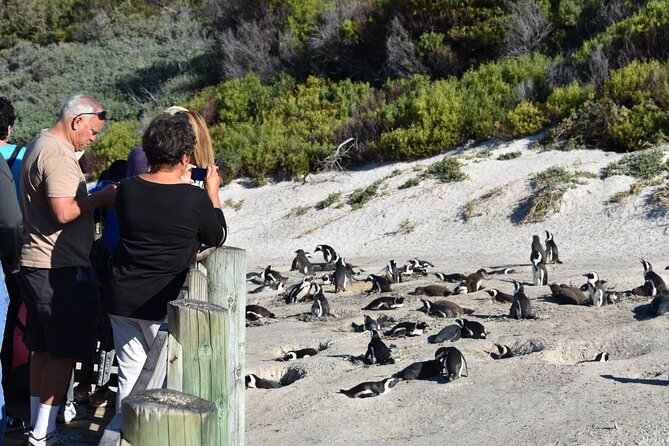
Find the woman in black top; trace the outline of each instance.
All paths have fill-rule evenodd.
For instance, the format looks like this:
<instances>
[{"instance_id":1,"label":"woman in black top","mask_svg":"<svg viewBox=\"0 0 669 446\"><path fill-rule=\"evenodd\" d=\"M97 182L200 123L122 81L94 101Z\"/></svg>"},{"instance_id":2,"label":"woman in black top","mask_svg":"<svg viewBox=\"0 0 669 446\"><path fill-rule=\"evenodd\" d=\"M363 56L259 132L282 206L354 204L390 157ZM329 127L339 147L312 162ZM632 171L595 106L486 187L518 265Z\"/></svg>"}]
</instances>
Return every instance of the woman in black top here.
<instances>
[{"instance_id":1,"label":"woman in black top","mask_svg":"<svg viewBox=\"0 0 669 446\"><path fill-rule=\"evenodd\" d=\"M116 352L119 363L119 386L116 409L119 413L123 397L127 396L134 385L161 323L165 320L167 303L179 297L181 287L185 280L189 266L195 261L197 249L202 245L221 246L225 240L227 231L218 193L220 181L216 166L208 166L204 189L193 187L189 172L193 166L189 163L195 144L194 131L186 116L161 114L151 123L143 136L142 144L152 171L125 180L118 188L116 206L120 235L120 243L114 255L109 279L105 288L105 300L112 324Z\"/></svg>"}]
</instances>

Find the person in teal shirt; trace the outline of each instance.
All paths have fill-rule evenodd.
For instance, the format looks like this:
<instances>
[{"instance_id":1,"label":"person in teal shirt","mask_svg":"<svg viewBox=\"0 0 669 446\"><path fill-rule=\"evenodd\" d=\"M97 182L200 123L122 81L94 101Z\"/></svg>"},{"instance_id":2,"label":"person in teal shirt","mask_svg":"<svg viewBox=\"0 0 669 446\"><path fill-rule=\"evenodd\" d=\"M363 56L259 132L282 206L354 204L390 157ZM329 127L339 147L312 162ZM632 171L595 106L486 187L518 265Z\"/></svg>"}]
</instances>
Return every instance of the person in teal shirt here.
<instances>
[{"instance_id":1,"label":"person in teal shirt","mask_svg":"<svg viewBox=\"0 0 669 446\"><path fill-rule=\"evenodd\" d=\"M27 148L8 143L16 117L13 106L10 100L4 97L0 97L0 153L10 167L16 189L17 201L20 202L19 195L19 188L20 170L21 162Z\"/></svg>"}]
</instances>

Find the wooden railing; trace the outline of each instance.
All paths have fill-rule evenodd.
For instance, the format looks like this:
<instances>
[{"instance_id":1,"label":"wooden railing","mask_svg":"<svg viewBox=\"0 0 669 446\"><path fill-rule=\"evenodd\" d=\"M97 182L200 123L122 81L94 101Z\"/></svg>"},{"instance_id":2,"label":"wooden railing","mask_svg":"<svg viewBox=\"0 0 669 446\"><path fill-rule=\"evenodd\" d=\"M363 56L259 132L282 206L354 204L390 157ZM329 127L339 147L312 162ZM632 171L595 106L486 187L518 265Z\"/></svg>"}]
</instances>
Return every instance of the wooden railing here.
<instances>
[{"instance_id":1,"label":"wooden railing","mask_svg":"<svg viewBox=\"0 0 669 446\"><path fill-rule=\"evenodd\" d=\"M245 284L246 262L245 251L237 248L224 247L217 250L200 265L191 268L188 280L188 298L171 302L168 306L168 324L163 325L151 347L140 377L122 406L122 414L117 414L108 425L99 443L100 446L111 446L129 444L126 437L131 433L134 438L146 438L149 429L162 445L176 445L193 446L193 438L201 438L201 444L244 445L244 367L246 288ZM189 400L186 408L178 406L177 392L185 392L189 398L202 399L214 404L215 418L202 415L210 409L206 408L196 416L187 413L188 407L199 410L205 405ZM169 390L160 395L151 390L165 387ZM170 432L175 432L175 426L179 426L177 438L170 438ZM203 424L196 426L194 420L201 420ZM146 432L141 424L146 422Z\"/></svg>"}]
</instances>

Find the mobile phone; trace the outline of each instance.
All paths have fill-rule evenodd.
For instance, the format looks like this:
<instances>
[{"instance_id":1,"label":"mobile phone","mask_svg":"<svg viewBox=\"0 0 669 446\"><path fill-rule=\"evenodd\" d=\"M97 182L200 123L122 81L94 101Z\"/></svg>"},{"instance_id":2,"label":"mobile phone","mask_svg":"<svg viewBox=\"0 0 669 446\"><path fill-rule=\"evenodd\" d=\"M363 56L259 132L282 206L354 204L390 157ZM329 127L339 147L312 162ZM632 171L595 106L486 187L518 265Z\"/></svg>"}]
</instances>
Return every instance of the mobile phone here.
<instances>
[{"instance_id":1,"label":"mobile phone","mask_svg":"<svg viewBox=\"0 0 669 446\"><path fill-rule=\"evenodd\" d=\"M207 169L203 168L192 168L191 173L191 179L194 181L202 181L206 178Z\"/></svg>"}]
</instances>

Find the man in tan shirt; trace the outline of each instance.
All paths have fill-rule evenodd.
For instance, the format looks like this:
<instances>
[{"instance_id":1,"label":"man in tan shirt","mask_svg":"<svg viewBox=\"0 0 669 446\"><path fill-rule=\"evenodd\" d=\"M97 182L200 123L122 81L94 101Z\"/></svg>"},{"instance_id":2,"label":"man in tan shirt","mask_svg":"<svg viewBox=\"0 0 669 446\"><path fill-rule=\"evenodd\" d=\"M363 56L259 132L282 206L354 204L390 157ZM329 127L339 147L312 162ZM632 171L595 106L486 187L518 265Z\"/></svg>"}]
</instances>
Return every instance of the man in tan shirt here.
<instances>
[{"instance_id":1,"label":"man in tan shirt","mask_svg":"<svg viewBox=\"0 0 669 446\"><path fill-rule=\"evenodd\" d=\"M113 207L116 191L114 186L108 186L96 194L87 195L86 182L77 160L76 152L80 152L97 137L104 124L106 112L98 101L90 96L73 96L66 101L54 126L41 132L29 145L23 161L21 173L21 207L26 237L21 252L19 281L27 310L27 343L33 354L30 371L31 419L30 445L45 445L57 442L60 434L56 429L55 422L61 400L67 388L71 371L77 358L91 355L95 347L95 333L100 307L98 288L90 263L89 256L94 234L93 209L100 206Z\"/></svg>"}]
</instances>

